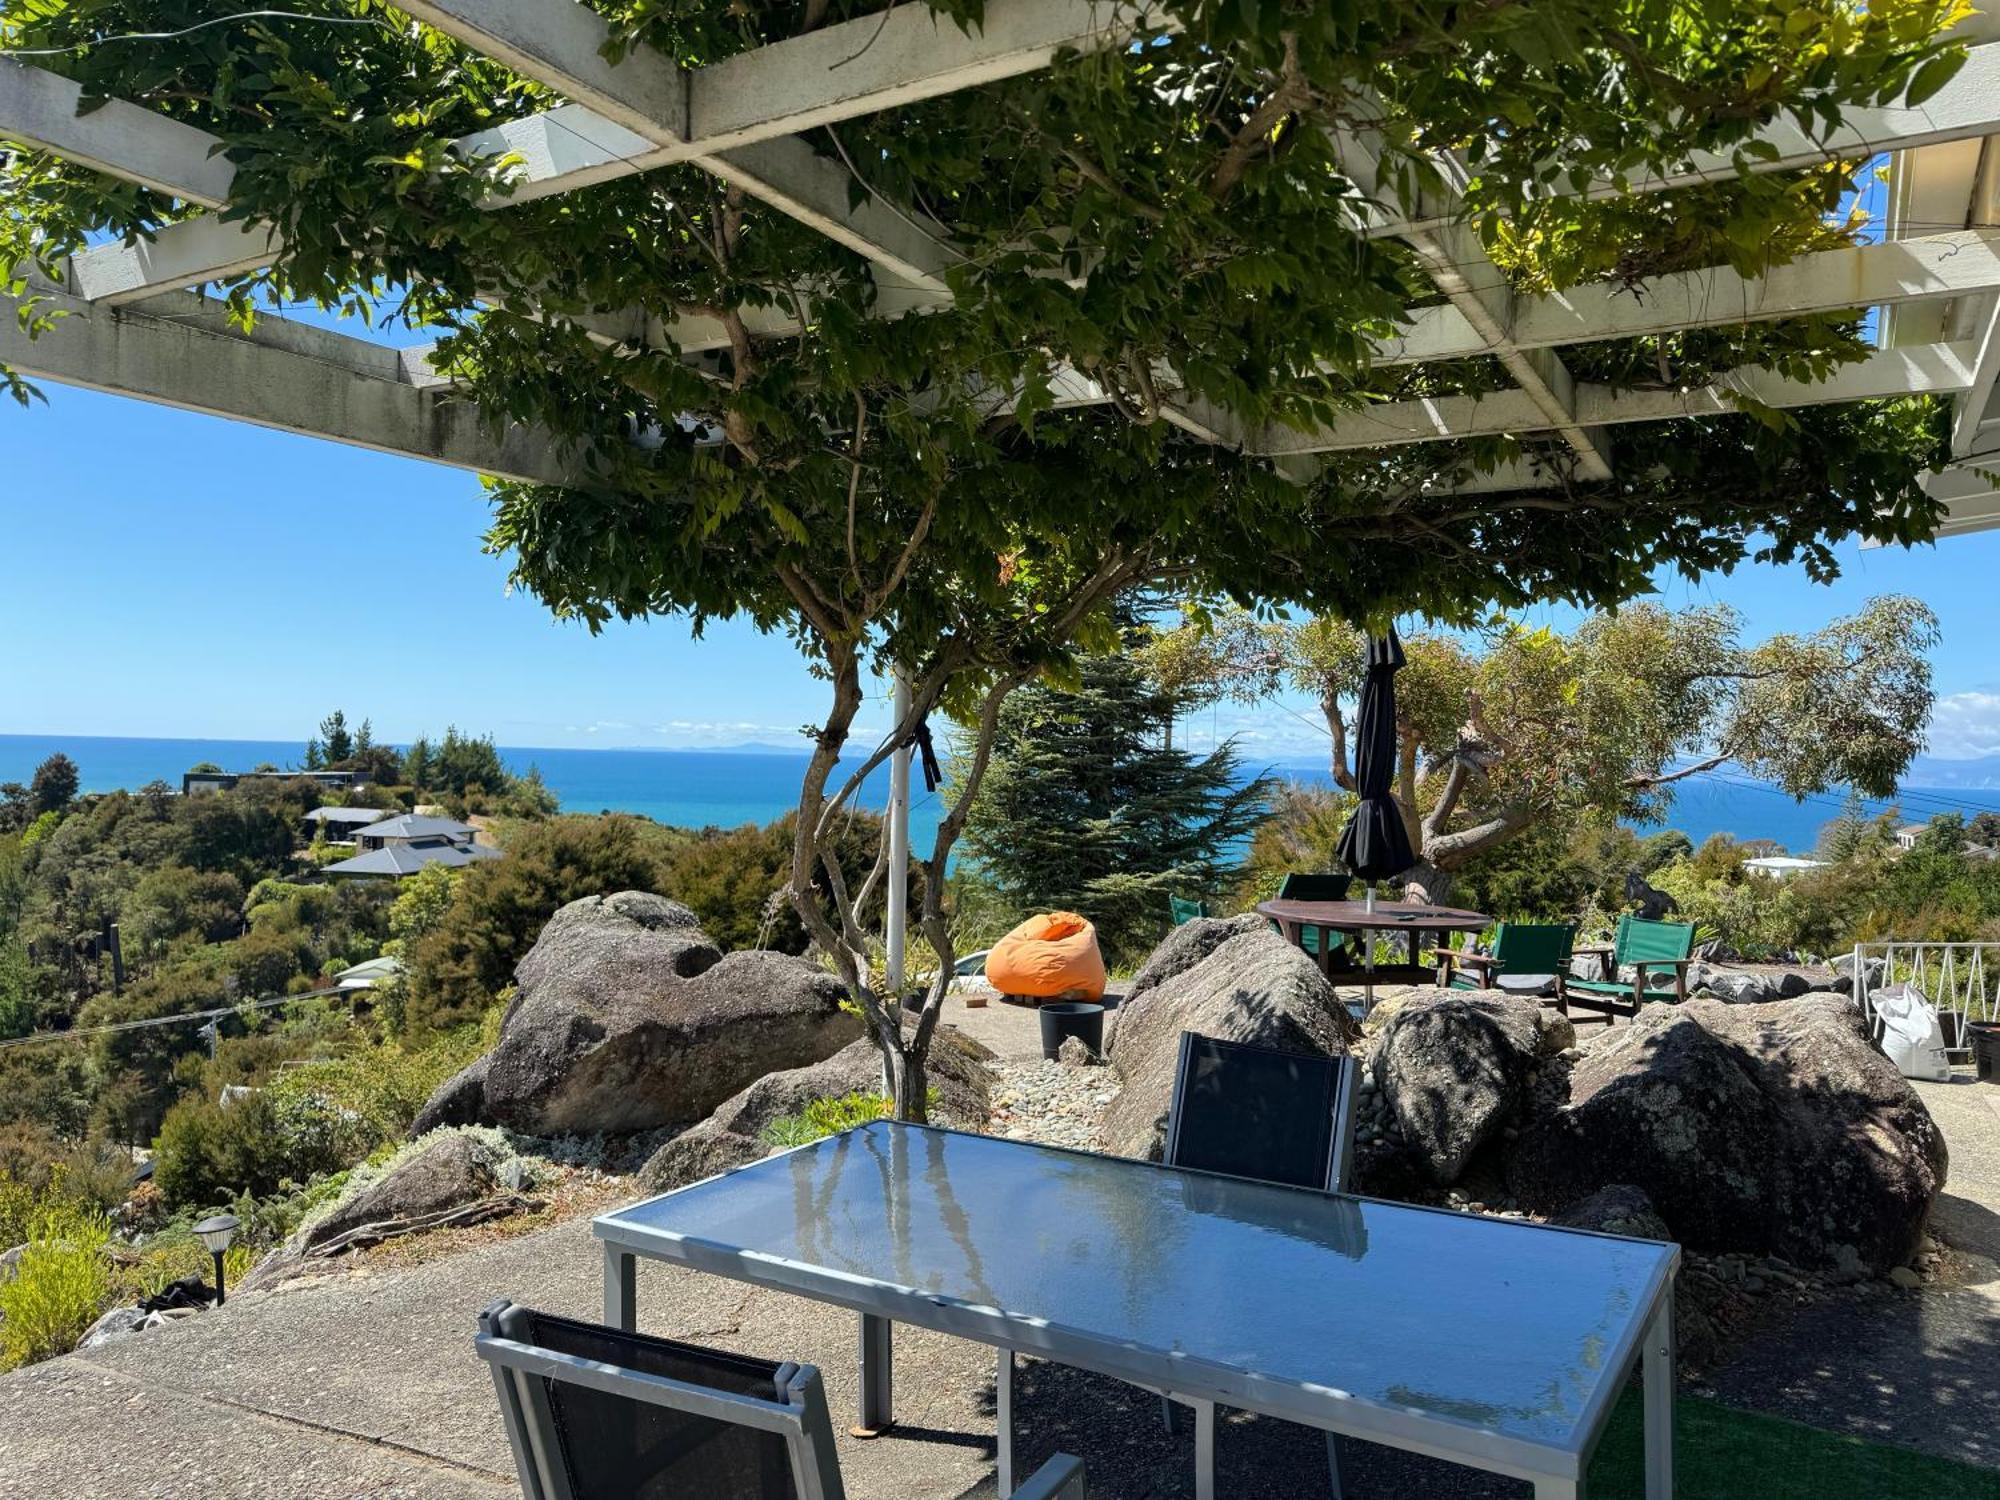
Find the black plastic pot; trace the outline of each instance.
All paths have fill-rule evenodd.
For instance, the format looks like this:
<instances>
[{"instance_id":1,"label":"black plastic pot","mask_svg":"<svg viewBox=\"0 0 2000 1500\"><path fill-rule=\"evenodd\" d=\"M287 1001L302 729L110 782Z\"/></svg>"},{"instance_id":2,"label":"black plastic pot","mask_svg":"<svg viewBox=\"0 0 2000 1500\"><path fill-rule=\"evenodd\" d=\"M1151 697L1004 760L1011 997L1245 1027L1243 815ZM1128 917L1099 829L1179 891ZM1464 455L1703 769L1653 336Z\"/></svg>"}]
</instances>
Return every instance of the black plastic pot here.
<instances>
[{"instance_id":1,"label":"black plastic pot","mask_svg":"<svg viewBox=\"0 0 2000 1500\"><path fill-rule=\"evenodd\" d=\"M1064 1002L1041 1006L1038 1013L1044 1059L1057 1060L1062 1041L1071 1036L1080 1038L1094 1056L1102 1054L1105 1006L1095 1003Z\"/></svg>"},{"instance_id":2,"label":"black plastic pot","mask_svg":"<svg viewBox=\"0 0 2000 1500\"><path fill-rule=\"evenodd\" d=\"M1967 1028L1970 1035L1973 1058L1979 1080L1991 1083L2000 1083L2000 1022L1972 1022Z\"/></svg>"}]
</instances>

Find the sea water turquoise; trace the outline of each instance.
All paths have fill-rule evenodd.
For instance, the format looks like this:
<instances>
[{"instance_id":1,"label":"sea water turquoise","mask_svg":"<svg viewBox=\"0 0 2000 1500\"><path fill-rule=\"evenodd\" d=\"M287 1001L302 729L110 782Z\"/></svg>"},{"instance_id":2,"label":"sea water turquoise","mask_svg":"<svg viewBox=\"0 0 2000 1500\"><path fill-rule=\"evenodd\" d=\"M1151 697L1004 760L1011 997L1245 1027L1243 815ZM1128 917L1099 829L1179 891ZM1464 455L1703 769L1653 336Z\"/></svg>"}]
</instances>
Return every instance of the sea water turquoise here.
<instances>
[{"instance_id":1,"label":"sea water turquoise","mask_svg":"<svg viewBox=\"0 0 2000 1500\"><path fill-rule=\"evenodd\" d=\"M502 760L518 774L534 766L568 812L618 811L687 827L730 826L774 820L794 805L805 754L778 748L723 750L593 749L501 747ZM0 782L29 780L35 766L58 750L77 762L83 791L130 790L158 778L178 787L182 772L202 761L239 771L267 762L283 767L297 766L303 745L296 741L169 739L47 735L0 735ZM1699 842L1714 832L1772 840L1794 853L1810 853L1820 827L1840 811L1841 797L1826 794L1801 801L1732 770L1682 782L1669 822ZM2000 790L1906 786L1897 804L1912 821L1922 821L1936 812L2000 810ZM940 813L937 799L924 793L919 780L913 812L913 839L920 849L934 830ZM1246 762L1247 770L1324 784L1324 769L1299 765L1260 766ZM887 804L887 769L872 774L859 800L876 810ZM1871 815L1892 804L1870 802Z\"/></svg>"}]
</instances>

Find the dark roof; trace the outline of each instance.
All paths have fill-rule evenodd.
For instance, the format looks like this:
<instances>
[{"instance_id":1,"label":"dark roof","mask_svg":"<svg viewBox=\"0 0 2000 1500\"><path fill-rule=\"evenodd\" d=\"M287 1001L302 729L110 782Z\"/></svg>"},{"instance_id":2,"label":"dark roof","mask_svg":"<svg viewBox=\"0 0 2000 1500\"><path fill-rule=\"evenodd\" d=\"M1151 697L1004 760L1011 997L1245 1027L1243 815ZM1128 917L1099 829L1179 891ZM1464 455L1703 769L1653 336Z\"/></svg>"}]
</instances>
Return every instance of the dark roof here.
<instances>
[{"instance_id":1,"label":"dark roof","mask_svg":"<svg viewBox=\"0 0 2000 1500\"><path fill-rule=\"evenodd\" d=\"M441 863L454 868L482 860L503 857L500 850L481 847L466 847L443 841L418 844L394 843L324 867L323 873L332 876L374 876L400 878L409 875L430 864Z\"/></svg>"},{"instance_id":2,"label":"dark roof","mask_svg":"<svg viewBox=\"0 0 2000 1500\"><path fill-rule=\"evenodd\" d=\"M385 810L368 808L323 806L313 809L305 815L306 819L327 823L351 824L356 825L374 823L386 819L389 815Z\"/></svg>"},{"instance_id":3,"label":"dark roof","mask_svg":"<svg viewBox=\"0 0 2000 1500\"><path fill-rule=\"evenodd\" d=\"M404 814L369 825L366 830L369 836L400 840L436 837L461 837L473 835L476 831L472 826L450 819L411 814Z\"/></svg>"}]
</instances>

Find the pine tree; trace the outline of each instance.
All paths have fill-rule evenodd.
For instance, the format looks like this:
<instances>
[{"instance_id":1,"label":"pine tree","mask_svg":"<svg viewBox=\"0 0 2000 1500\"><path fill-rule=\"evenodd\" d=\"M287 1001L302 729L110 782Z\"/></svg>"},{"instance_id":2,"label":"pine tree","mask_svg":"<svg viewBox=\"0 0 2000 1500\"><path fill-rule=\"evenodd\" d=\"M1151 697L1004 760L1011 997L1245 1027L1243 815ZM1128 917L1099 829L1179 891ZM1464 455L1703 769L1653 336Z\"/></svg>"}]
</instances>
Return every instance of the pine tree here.
<instances>
[{"instance_id":1,"label":"pine tree","mask_svg":"<svg viewBox=\"0 0 2000 1500\"><path fill-rule=\"evenodd\" d=\"M28 791L29 815L31 819L50 812L62 812L68 809L78 794L80 779L76 764L64 753L56 752L39 764L34 771Z\"/></svg>"},{"instance_id":2,"label":"pine tree","mask_svg":"<svg viewBox=\"0 0 2000 1500\"><path fill-rule=\"evenodd\" d=\"M354 752L354 742L345 720L344 712L336 708L319 726L325 762L331 766L336 766L350 758Z\"/></svg>"},{"instance_id":3,"label":"pine tree","mask_svg":"<svg viewBox=\"0 0 2000 1500\"><path fill-rule=\"evenodd\" d=\"M1168 744L1168 728L1179 706L1128 654L1086 656L1074 692L1039 683L1015 691L1004 707L987 777L964 832L967 855L1012 911L1022 914L1071 909L1092 919L1109 962L1137 960L1169 926L1169 898L1206 899L1218 895L1241 856L1242 842L1263 814L1269 784L1262 778L1243 784L1235 751L1226 744L1199 758Z\"/></svg>"}]
</instances>

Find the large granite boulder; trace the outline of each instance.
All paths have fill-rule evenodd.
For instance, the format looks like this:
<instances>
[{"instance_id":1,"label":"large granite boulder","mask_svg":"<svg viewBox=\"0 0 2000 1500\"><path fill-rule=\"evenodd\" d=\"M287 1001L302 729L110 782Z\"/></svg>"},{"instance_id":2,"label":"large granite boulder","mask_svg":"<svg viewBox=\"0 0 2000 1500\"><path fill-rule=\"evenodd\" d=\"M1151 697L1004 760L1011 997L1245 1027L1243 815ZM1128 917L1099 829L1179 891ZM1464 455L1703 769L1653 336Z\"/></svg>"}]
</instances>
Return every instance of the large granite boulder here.
<instances>
[{"instance_id":1,"label":"large granite boulder","mask_svg":"<svg viewBox=\"0 0 2000 1500\"><path fill-rule=\"evenodd\" d=\"M627 1132L691 1124L768 1071L804 1066L830 1056L861 1035L859 1018L841 1008L846 993L836 978L799 958L762 950L719 955L687 908L650 893L626 892L571 902L556 913L516 970L517 992L503 1019L500 1038L479 1075L470 1070L447 1083L425 1108L426 1122L461 1122L476 1106L476 1119L537 1135Z\"/></svg>"},{"instance_id":2,"label":"large granite boulder","mask_svg":"<svg viewBox=\"0 0 2000 1500\"><path fill-rule=\"evenodd\" d=\"M721 1104L709 1117L662 1145L639 1172L641 1184L654 1191L666 1191L757 1160L778 1148L762 1134L778 1119L801 1112L812 1100L882 1092L882 1056L872 1041L864 1037L826 1059L806 1066L767 1074ZM980 1047L942 1029L934 1036L927 1066L932 1122L977 1129L986 1123L990 1076Z\"/></svg>"},{"instance_id":3,"label":"large granite boulder","mask_svg":"<svg viewBox=\"0 0 2000 1500\"><path fill-rule=\"evenodd\" d=\"M1109 1150L1119 1154L1157 1160L1162 1150L1181 1033L1189 1030L1221 1039L1327 1055L1343 1054L1360 1032L1311 957L1257 919L1253 924L1239 921L1212 944L1213 929L1192 939L1181 936L1199 923L1188 923L1167 940L1209 951L1131 995L1122 1003L1108 1056L1123 1085L1107 1112L1103 1128Z\"/></svg>"},{"instance_id":4,"label":"large granite boulder","mask_svg":"<svg viewBox=\"0 0 2000 1500\"><path fill-rule=\"evenodd\" d=\"M1442 1186L1457 1182L1475 1153L1496 1136L1522 1105L1543 1061L1574 1044L1574 1030L1563 1017L1545 1014L1535 1001L1499 992L1432 991L1407 996L1379 1035L1371 1060L1373 1075L1407 1146L1415 1153L1431 1181Z\"/></svg>"},{"instance_id":5,"label":"large granite boulder","mask_svg":"<svg viewBox=\"0 0 2000 1500\"><path fill-rule=\"evenodd\" d=\"M501 1191L500 1173L507 1154L475 1133L446 1131L301 1231L297 1248L308 1252L349 1237L364 1228L425 1220L477 1202Z\"/></svg>"},{"instance_id":6,"label":"large granite boulder","mask_svg":"<svg viewBox=\"0 0 2000 1500\"><path fill-rule=\"evenodd\" d=\"M1775 1254L1799 1264L1879 1274L1905 1261L1918 1245L1928 1209L1946 1177L1947 1156L1942 1136L1914 1090L1870 1044L1858 1019L1836 996L1753 1005L1699 999L1684 1006L1649 1006L1632 1026L1613 1029L1583 1053L1570 1074L1568 1103L1543 1111L1523 1129L1507 1158L1508 1185L1526 1207L1560 1214L1601 1188L1622 1182L1642 1189L1678 1241L1697 1251Z\"/></svg>"},{"instance_id":7,"label":"large granite boulder","mask_svg":"<svg viewBox=\"0 0 2000 1500\"><path fill-rule=\"evenodd\" d=\"M1127 1001L1134 1000L1201 963L1223 943L1246 933L1273 930L1268 920L1254 913L1247 913L1225 918L1200 917L1176 926L1155 948L1127 987Z\"/></svg>"},{"instance_id":8,"label":"large granite boulder","mask_svg":"<svg viewBox=\"0 0 2000 1500\"><path fill-rule=\"evenodd\" d=\"M1888 972L1887 958L1879 956L1861 958L1860 965L1864 991L1870 991L1884 983ZM1833 957L1829 966L1843 987L1850 993L1855 975L1856 963L1855 955L1850 952Z\"/></svg>"},{"instance_id":9,"label":"large granite boulder","mask_svg":"<svg viewBox=\"0 0 2000 1500\"><path fill-rule=\"evenodd\" d=\"M1673 1235L1643 1190L1629 1184L1613 1184L1600 1189L1550 1221L1554 1225L1628 1237L1671 1242Z\"/></svg>"},{"instance_id":10,"label":"large granite boulder","mask_svg":"<svg viewBox=\"0 0 2000 1500\"><path fill-rule=\"evenodd\" d=\"M489 1054L480 1057L438 1087L417 1115L408 1133L409 1139L416 1140L439 1129L479 1123L484 1114L485 1080L490 1058Z\"/></svg>"}]
</instances>

